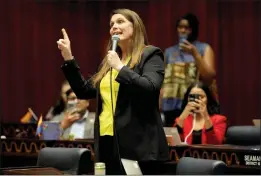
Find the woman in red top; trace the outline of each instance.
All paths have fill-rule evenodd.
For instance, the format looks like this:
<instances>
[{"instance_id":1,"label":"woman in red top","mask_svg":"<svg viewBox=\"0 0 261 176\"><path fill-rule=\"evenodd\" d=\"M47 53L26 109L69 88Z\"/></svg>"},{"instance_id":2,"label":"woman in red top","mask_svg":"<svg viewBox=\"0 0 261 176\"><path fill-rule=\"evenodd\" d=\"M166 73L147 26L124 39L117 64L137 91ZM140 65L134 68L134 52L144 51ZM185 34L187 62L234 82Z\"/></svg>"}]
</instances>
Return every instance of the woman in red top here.
<instances>
[{"instance_id":1,"label":"woman in red top","mask_svg":"<svg viewBox=\"0 0 261 176\"><path fill-rule=\"evenodd\" d=\"M182 107L183 110L179 118L176 119L174 126L178 128L181 138L181 140L189 144L222 144L225 134L227 125L225 116L220 115L220 110L219 105L213 96L209 88L201 82L198 82L191 85L188 89L184 96L184 99Z\"/></svg>"}]
</instances>

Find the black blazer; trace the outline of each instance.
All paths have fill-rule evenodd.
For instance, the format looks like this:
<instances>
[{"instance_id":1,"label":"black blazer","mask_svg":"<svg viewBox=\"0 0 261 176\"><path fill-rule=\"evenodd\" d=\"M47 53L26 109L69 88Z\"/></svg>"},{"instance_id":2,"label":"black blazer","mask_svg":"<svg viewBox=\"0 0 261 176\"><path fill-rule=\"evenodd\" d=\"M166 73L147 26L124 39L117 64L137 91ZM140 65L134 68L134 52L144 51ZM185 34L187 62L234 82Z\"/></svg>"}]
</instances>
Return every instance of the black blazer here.
<instances>
[{"instance_id":1,"label":"black blazer","mask_svg":"<svg viewBox=\"0 0 261 176\"><path fill-rule=\"evenodd\" d=\"M164 57L162 51L158 48L153 46L149 46L144 48L143 52L141 56L142 58L139 64L136 65L133 70L125 66L120 71L116 79L120 84L115 111L114 122L115 131L118 139L120 157L130 159L141 161L149 161L153 160L164 161L168 159L168 147L167 142L163 128L159 108L159 95L164 77ZM97 104L95 126L95 160L99 162L99 116L102 110L102 102L99 87L93 88L90 81L86 81L81 74L78 66L75 60L67 61L61 66L64 74L78 98L84 99L97 98Z\"/></svg>"}]
</instances>

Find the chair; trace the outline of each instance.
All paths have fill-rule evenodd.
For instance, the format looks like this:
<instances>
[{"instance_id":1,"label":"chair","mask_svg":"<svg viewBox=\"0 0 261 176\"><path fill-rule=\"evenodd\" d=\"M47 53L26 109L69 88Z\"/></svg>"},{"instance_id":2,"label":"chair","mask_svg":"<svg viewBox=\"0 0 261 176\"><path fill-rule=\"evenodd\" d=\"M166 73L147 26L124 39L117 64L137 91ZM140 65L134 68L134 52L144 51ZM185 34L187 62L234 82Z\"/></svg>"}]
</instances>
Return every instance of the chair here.
<instances>
[{"instance_id":1,"label":"chair","mask_svg":"<svg viewBox=\"0 0 261 176\"><path fill-rule=\"evenodd\" d=\"M225 172L227 168L226 164L222 161L218 160L198 159L190 157L183 157L178 161L176 171L176 175L224 175Z\"/></svg>"},{"instance_id":2,"label":"chair","mask_svg":"<svg viewBox=\"0 0 261 176\"><path fill-rule=\"evenodd\" d=\"M254 126L232 126L227 129L226 136L225 144L229 144L246 146L255 145L260 145L260 128L258 128Z\"/></svg>"},{"instance_id":3,"label":"chair","mask_svg":"<svg viewBox=\"0 0 261 176\"><path fill-rule=\"evenodd\" d=\"M47 147L42 149L41 149L39 153L37 162L37 166L46 167L51 167L59 170L62 171L67 174L79 175L82 174L88 174L92 172L93 170L93 163L91 159L91 151L85 148L53 148Z\"/></svg>"}]
</instances>

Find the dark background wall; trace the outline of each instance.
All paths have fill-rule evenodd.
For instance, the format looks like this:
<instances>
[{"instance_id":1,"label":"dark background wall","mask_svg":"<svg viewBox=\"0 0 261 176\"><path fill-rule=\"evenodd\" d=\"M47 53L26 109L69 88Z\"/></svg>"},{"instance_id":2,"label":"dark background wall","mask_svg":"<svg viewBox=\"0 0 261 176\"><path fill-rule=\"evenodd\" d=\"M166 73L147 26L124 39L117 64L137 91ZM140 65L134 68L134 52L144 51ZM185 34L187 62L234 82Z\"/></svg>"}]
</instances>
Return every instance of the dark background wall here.
<instances>
[{"instance_id":1,"label":"dark background wall","mask_svg":"<svg viewBox=\"0 0 261 176\"><path fill-rule=\"evenodd\" d=\"M38 115L48 112L49 107L53 105L58 97L61 83L64 79L60 66L63 61L57 46L56 41L62 36L60 31L62 27L66 28L72 43L72 51L78 62L84 75L89 76L95 72L104 54L104 47L109 36L109 14L113 8L128 8L137 12L145 23L150 43L164 49L176 43L177 39L175 24L176 20L186 12L194 12L200 20L200 32L199 39L208 43L213 47L216 56L217 79L222 113L230 119L232 124L251 124L252 118L261 118L260 83L260 16L261 6L259 0L196 0L136 0L132 1L114 0L104 0L100 1L82 0L6 0L0 2L0 70L1 120L5 122L18 122L30 106ZM90 109L94 109L95 105L93 101Z\"/></svg>"}]
</instances>

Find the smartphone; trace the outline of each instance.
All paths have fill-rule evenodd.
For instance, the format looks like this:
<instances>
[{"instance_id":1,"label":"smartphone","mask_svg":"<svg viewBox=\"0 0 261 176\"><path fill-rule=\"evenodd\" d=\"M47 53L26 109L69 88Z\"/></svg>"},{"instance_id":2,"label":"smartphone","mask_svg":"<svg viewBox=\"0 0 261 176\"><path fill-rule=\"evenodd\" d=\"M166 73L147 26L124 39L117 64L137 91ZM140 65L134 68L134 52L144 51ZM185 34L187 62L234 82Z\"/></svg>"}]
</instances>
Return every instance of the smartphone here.
<instances>
[{"instance_id":1,"label":"smartphone","mask_svg":"<svg viewBox=\"0 0 261 176\"><path fill-rule=\"evenodd\" d=\"M66 107L66 111L71 114L72 112L76 111L77 101L68 101Z\"/></svg>"},{"instance_id":2,"label":"smartphone","mask_svg":"<svg viewBox=\"0 0 261 176\"><path fill-rule=\"evenodd\" d=\"M200 95L198 94L189 94L188 99L188 101L192 101L197 102L194 100L199 99L200 99Z\"/></svg>"},{"instance_id":3,"label":"smartphone","mask_svg":"<svg viewBox=\"0 0 261 176\"><path fill-rule=\"evenodd\" d=\"M185 39L186 41L188 36L185 34L180 34L179 37L179 44L184 43Z\"/></svg>"}]
</instances>

